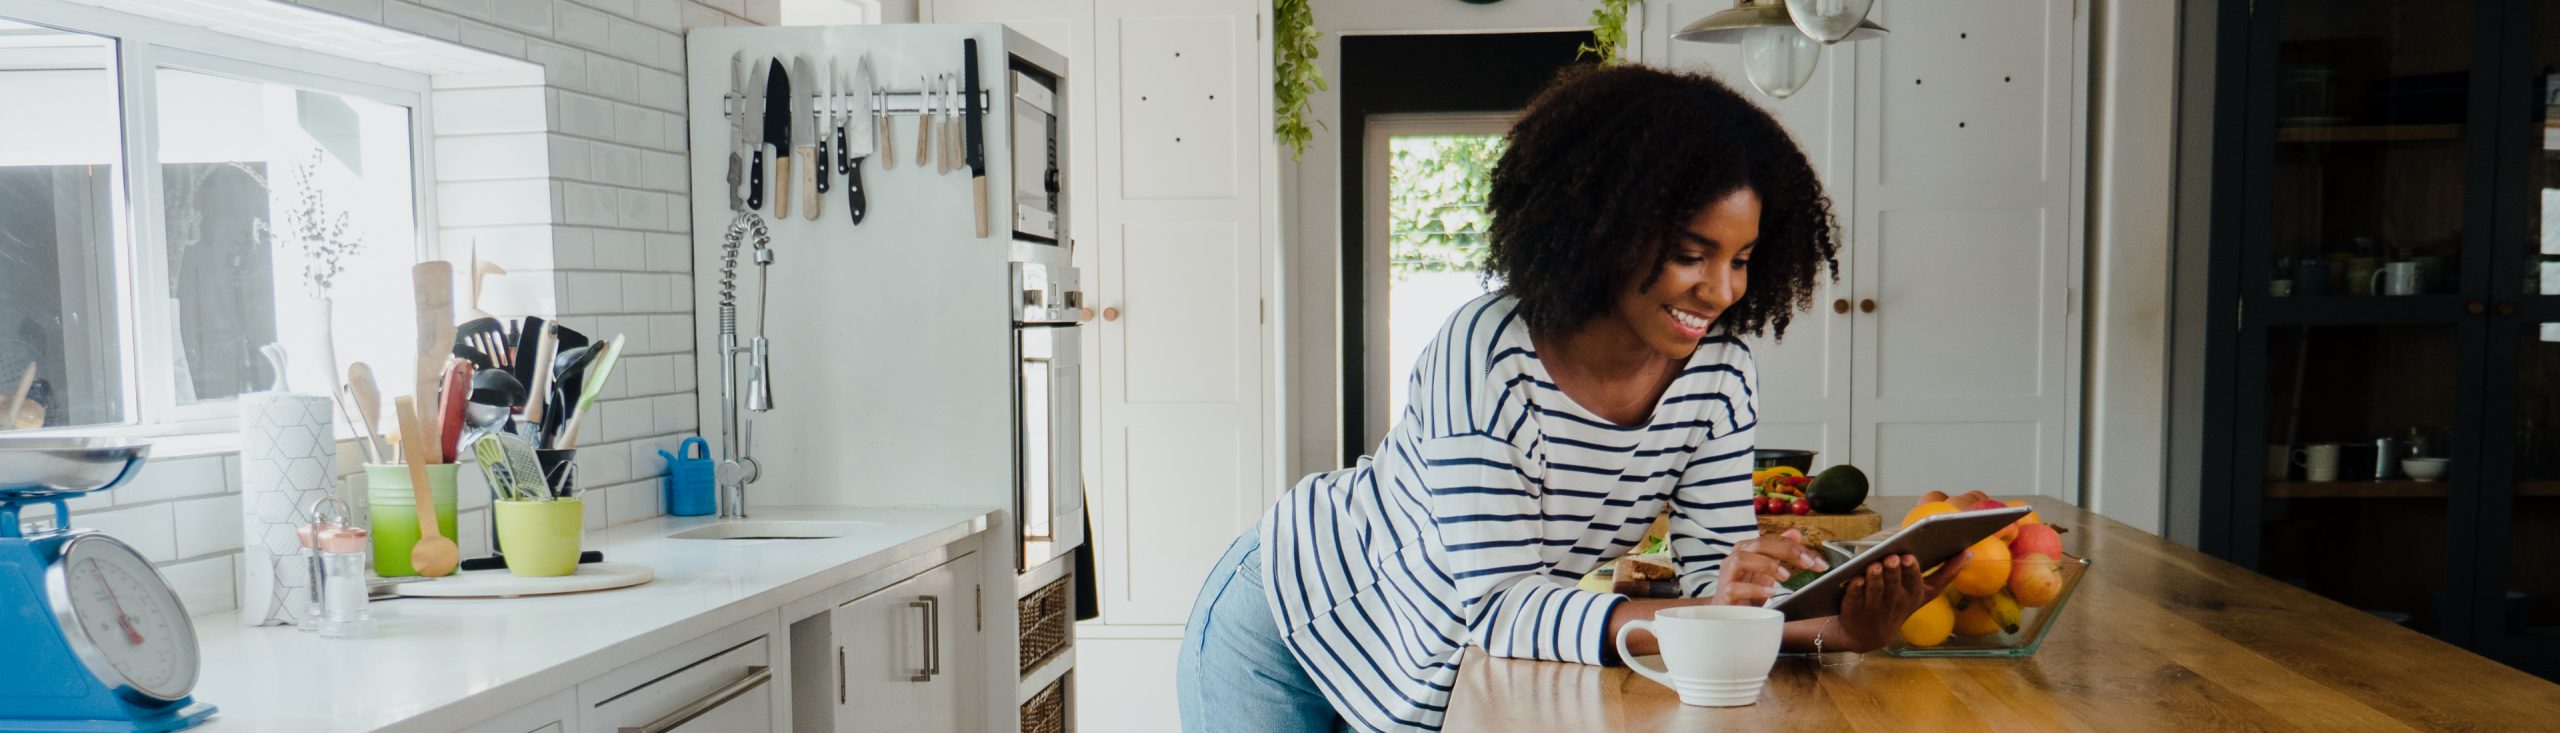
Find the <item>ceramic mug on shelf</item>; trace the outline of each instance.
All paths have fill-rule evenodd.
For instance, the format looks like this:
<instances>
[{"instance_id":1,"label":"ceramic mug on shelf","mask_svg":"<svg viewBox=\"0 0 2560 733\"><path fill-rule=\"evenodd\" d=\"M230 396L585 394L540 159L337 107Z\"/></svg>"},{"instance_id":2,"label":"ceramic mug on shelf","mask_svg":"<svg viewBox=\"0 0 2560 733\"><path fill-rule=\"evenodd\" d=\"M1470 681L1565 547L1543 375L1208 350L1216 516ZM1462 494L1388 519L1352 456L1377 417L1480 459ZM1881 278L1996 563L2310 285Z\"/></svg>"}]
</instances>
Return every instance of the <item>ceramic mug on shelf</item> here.
<instances>
[{"instance_id":1,"label":"ceramic mug on shelf","mask_svg":"<svg viewBox=\"0 0 2560 733\"><path fill-rule=\"evenodd\" d=\"M2337 443L2316 443L2302 446L2293 452L2292 463L2304 469L2304 480L2311 482L2333 482L2338 480L2339 464L2344 445Z\"/></svg>"},{"instance_id":2,"label":"ceramic mug on shelf","mask_svg":"<svg viewBox=\"0 0 2560 733\"><path fill-rule=\"evenodd\" d=\"M2374 286L2376 280L2375 276L2381 269L2381 260L2371 257L2353 257L2346 260L2344 285L2349 295L2372 295L2377 293Z\"/></svg>"},{"instance_id":3,"label":"ceramic mug on shelf","mask_svg":"<svg viewBox=\"0 0 2560 733\"><path fill-rule=\"evenodd\" d=\"M2422 273L2418 263L2411 261L2390 262L2370 274L2366 289L2373 294L2396 296L2416 295L2423 291Z\"/></svg>"},{"instance_id":4,"label":"ceramic mug on shelf","mask_svg":"<svg viewBox=\"0 0 2560 733\"><path fill-rule=\"evenodd\" d=\"M1755 703L1773 667L1782 642L1784 617L1778 610L1747 606L1688 606L1662 610L1652 619L1625 622L1616 638L1617 649L1629 668L1676 691L1684 704L1717 707L1743 706ZM1629 633L1643 629L1658 639L1663 667L1653 667L1627 649Z\"/></svg>"}]
</instances>

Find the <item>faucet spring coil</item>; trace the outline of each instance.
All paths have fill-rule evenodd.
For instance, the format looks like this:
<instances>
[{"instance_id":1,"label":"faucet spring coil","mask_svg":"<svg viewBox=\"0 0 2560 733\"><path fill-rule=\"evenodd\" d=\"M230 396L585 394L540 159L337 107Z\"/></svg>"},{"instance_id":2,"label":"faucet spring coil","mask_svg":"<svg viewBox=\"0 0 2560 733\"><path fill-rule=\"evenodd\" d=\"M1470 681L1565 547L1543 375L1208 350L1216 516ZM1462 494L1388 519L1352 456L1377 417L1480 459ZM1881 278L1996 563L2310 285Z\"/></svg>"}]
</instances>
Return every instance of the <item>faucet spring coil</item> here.
<instances>
[{"instance_id":1,"label":"faucet spring coil","mask_svg":"<svg viewBox=\"0 0 2560 733\"><path fill-rule=\"evenodd\" d=\"M766 224L762 217L753 211L744 211L734 217L724 236L720 282L720 303L725 306L733 306L736 301L736 274L738 254L749 234L753 234L753 247L761 252L770 249L770 239Z\"/></svg>"}]
</instances>

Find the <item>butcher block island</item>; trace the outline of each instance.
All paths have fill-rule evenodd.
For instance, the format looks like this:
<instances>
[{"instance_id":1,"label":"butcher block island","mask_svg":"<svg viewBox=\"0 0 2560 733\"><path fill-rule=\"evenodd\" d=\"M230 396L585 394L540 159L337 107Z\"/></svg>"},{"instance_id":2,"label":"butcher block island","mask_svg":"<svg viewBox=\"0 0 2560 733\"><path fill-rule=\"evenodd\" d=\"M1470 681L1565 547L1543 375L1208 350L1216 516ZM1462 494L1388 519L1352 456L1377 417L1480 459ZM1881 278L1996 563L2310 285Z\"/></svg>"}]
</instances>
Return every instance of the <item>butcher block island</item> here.
<instances>
[{"instance_id":1,"label":"butcher block island","mask_svg":"<svg viewBox=\"0 0 2560 733\"><path fill-rule=\"evenodd\" d=\"M1898 658L1877 654L1781 657L1756 705L1732 708L1685 707L1670 689L1623 668L1495 658L1471 647L1464 658L1444 729L1455 731L1661 730L2320 730L2507 730L2544 727L2560 719L2560 687L2405 628L2056 500L2031 499L2044 521L2070 529L2062 536L2066 552L2093 562L2083 584L2037 655L2021 658ZM1870 506L1896 517L1915 503L1913 497L1877 497Z\"/></svg>"}]
</instances>

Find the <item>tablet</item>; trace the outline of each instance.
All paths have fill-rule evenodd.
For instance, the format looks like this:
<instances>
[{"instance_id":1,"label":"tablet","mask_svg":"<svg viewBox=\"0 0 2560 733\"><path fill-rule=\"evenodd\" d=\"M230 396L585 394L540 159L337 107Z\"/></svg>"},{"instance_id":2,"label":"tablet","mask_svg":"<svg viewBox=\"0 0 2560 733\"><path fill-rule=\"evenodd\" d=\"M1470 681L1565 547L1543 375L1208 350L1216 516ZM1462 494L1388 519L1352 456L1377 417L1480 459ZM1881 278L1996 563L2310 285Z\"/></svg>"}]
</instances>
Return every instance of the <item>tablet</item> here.
<instances>
[{"instance_id":1,"label":"tablet","mask_svg":"<svg viewBox=\"0 0 2560 733\"><path fill-rule=\"evenodd\" d=\"M1782 612L1788 621L1836 615L1848 581L1863 575L1867 566L1892 555L1912 554L1926 567L1933 568L1957 556L1971 546L2030 513L2030 507L2011 507L1930 515L1836 565L1794 593L1771 602L1768 607Z\"/></svg>"}]
</instances>

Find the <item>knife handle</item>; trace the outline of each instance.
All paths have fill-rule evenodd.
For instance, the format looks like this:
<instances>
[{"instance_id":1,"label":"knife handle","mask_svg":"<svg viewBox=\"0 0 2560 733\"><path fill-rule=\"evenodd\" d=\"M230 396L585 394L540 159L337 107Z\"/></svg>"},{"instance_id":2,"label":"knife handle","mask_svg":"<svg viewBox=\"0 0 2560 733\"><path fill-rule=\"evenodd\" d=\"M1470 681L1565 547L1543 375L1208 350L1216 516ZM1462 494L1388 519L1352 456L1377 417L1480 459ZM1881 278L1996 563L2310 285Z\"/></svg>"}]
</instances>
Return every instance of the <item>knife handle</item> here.
<instances>
[{"instance_id":1,"label":"knife handle","mask_svg":"<svg viewBox=\"0 0 2560 733\"><path fill-rule=\"evenodd\" d=\"M878 140L874 156L881 160L884 170L895 170L897 157L894 148L894 117L879 114L875 119L875 129Z\"/></svg>"},{"instance_id":2,"label":"knife handle","mask_svg":"<svg viewBox=\"0 0 2560 733\"><path fill-rule=\"evenodd\" d=\"M764 197L764 168L765 158L762 146L758 146L752 155L752 160L748 177L749 192L747 200L747 209L753 211L762 209Z\"/></svg>"},{"instance_id":3,"label":"knife handle","mask_svg":"<svg viewBox=\"0 0 2560 733\"><path fill-rule=\"evenodd\" d=\"M793 165L792 150L777 148L775 156L774 197L774 214L777 219L789 218L790 213L790 185Z\"/></svg>"},{"instance_id":4,"label":"knife handle","mask_svg":"<svg viewBox=\"0 0 2560 733\"><path fill-rule=\"evenodd\" d=\"M819 218L821 197L815 183L824 164L819 160L812 159L814 149L810 146L801 146L795 150L795 155L798 159L795 164L799 174L798 189L804 197L804 217L813 220Z\"/></svg>"},{"instance_id":5,"label":"knife handle","mask_svg":"<svg viewBox=\"0 0 2560 733\"><path fill-rule=\"evenodd\" d=\"M838 174L849 174L853 171L848 154L846 129L840 126L834 128L835 138L835 157Z\"/></svg>"},{"instance_id":6,"label":"knife handle","mask_svg":"<svg viewBox=\"0 0 2560 733\"><path fill-rule=\"evenodd\" d=\"M986 238L989 234L988 211L988 179L982 174L972 176L975 233L978 238Z\"/></svg>"},{"instance_id":7,"label":"knife handle","mask_svg":"<svg viewBox=\"0 0 2560 733\"><path fill-rule=\"evenodd\" d=\"M848 210L852 223L858 225L862 223L867 213L867 197L865 192L859 163L861 159L850 159L853 164L847 170L846 187L848 198Z\"/></svg>"},{"instance_id":8,"label":"knife handle","mask_svg":"<svg viewBox=\"0 0 2560 733\"><path fill-rule=\"evenodd\" d=\"M816 158L813 166L815 177L815 193L822 194L830 190L830 176L827 171L827 160L830 154L828 135L822 134L817 135Z\"/></svg>"},{"instance_id":9,"label":"knife handle","mask_svg":"<svg viewBox=\"0 0 2560 733\"><path fill-rule=\"evenodd\" d=\"M931 164L933 160L933 148L931 142L933 129L936 124L930 115L919 117L918 135L916 143L917 153L915 164L920 168Z\"/></svg>"}]
</instances>

